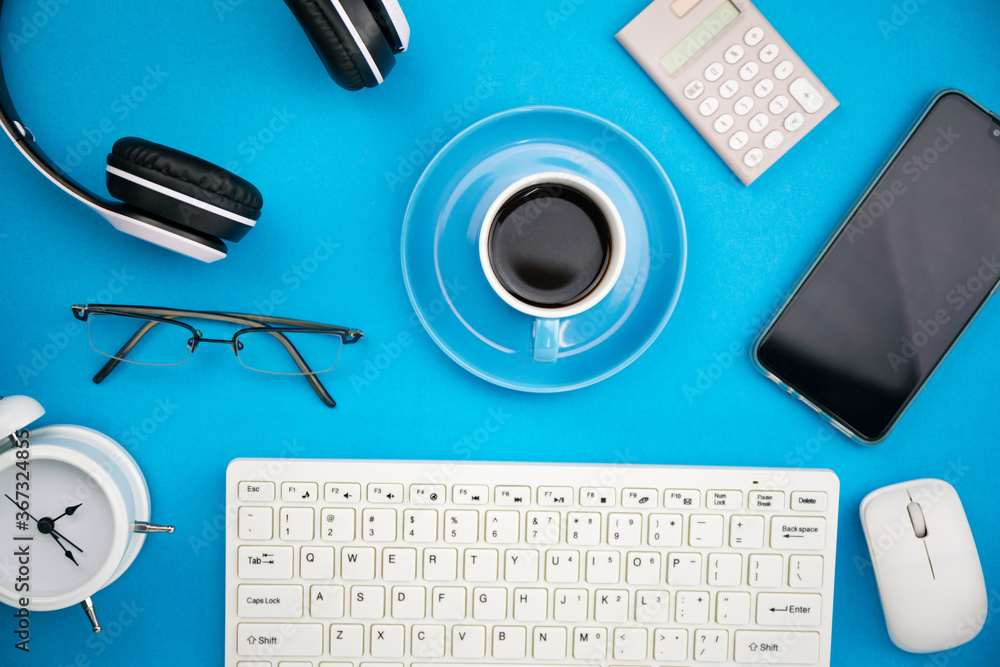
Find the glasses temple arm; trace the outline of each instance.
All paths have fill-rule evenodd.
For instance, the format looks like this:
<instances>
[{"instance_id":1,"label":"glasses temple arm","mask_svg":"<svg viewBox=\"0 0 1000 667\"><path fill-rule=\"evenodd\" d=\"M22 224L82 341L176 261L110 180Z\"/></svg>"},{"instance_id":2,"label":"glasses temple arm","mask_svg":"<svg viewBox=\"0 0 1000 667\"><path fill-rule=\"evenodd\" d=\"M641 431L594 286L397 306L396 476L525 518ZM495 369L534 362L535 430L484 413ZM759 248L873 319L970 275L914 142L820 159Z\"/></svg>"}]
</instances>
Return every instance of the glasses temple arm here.
<instances>
[{"instance_id":1,"label":"glasses temple arm","mask_svg":"<svg viewBox=\"0 0 1000 667\"><path fill-rule=\"evenodd\" d=\"M146 321L139 329L123 346L98 372L93 378L93 382L97 384L101 383L121 362L142 338L147 333L158 323L154 321Z\"/></svg>"},{"instance_id":2,"label":"glasses temple arm","mask_svg":"<svg viewBox=\"0 0 1000 667\"><path fill-rule=\"evenodd\" d=\"M303 373L305 377L317 395L324 404L331 408L336 407L336 402L328 392L317 376L311 369L292 343L280 332L267 332L272 336L276 338L285 348L292 358L297 366ZM261 329L266 331L266 327Z\"/></svg>"}]
</instances>

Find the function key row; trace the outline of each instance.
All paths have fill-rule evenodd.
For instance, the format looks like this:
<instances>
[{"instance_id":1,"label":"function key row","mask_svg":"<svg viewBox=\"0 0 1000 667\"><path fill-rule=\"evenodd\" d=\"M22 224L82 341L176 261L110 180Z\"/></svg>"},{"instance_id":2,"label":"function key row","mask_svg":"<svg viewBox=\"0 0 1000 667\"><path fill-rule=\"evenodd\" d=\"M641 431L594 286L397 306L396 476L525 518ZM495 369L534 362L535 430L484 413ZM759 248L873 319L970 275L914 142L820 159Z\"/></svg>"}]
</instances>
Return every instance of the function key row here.
<instances>
[{"instance_id":1,"label":"function key row","mask_svg":"<svg viewBox=\"0 0 1000 667\"><path fill-rule=\"evenodd\" d=\"M492 488L487 485L455 484L450 489L452 503L458 505L524 506L534 503L540 506L570 507L577 503L583 507L621 507L638 509L661 506L670 509L691 509L703 507L710 509L731 510L743 509L745 496L747 509L757 511L784 510L786 506L786 492L757 490L746 493L736 490L667 489L662 491L652 488L583 487L578 490L565 486L543 486L499 485ZM360 483L323 483L322 498L326 503L347 504L400 504L406 500L406 486L395 483L369 483L364 489ZM282 482L280 490L281 501L288 503L311 503L320 498L320 485L315 482ZM409 502L414 505L441 505L446 503L449 491L445 485L429 484L413 484L408 487ZM276 496L275 482L265 481L244 481L239 483L238 497L241 502L273 502ZM827 510L827 493L818 491L796 491L790 493L788 509L820 512Z\"/></svg>"}]
</instances>

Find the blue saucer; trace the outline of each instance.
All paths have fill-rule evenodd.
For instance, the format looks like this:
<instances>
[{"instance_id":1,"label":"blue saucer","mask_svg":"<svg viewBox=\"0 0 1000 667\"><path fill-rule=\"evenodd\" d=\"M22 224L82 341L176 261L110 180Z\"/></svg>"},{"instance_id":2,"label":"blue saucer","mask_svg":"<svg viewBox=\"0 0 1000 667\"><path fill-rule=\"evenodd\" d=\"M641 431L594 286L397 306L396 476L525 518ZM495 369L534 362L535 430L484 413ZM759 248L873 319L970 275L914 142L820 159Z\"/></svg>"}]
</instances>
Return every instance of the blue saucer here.
<instances>
[{"instance_id":1,"label":"blue saucer","mask_svg":"<svg viewBox=\"0 0 1000 667\"><path fill-rule=\"evenodd\" d=\"M671 182L650 153L624 130L596 116L571 109L552 107L531 107L506 111L481 121L459 134L431 161L416 186L406 212L402 237L402 262L406 287L415 310L431 337L458 364L483 379L511 389L534 392L567 391L595 383L623 369L649 347L668 321L681 291L686 262L686 238L682 212ZM531 352L533 318L511 308L493 292L481 268L478 249L479 229L489 206L509 184L525 176L543 171L565 171L588 179L610 197L624 219L627 243L625 266L612 292L593 309L561 321L559 359L553 364L534 363Z\"/></svg>"}]
</instances>

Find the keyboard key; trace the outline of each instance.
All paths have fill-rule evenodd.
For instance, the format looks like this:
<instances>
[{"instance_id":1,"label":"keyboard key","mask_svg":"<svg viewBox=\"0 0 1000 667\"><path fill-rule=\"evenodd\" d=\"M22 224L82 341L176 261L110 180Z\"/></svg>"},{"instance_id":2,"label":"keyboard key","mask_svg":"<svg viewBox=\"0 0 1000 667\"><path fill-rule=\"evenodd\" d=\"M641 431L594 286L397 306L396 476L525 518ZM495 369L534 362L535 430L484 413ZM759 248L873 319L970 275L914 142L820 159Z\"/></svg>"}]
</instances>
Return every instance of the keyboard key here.
<instances>
[{"instance_id":1,"label":"keyboard key","mask_svg":"<svg viewBox=\"0 0 1000 667\"><path fill-rule=\"evenodd\" d=\"M618 583L620 580L620 552L616 551L589 551L586 572L586 578L587 582L597 584Z\"/></svg>"},{"instance_id":2,"label":"keyboard key","mask_svg":"<svg viewBox=\"0 0 1000 667\"><path fill-rule=\"evenodd\" d=\"M791 509L799 511L814 511L819 512L826 511L827 507L827 494L824 492L793 492L791 496Z\"/></svg>"},{"instance_id":3,"label":"keyboard key","mask_svg":"<svg viewBox=\"0 0 1000 667\"><path fill-rule=\"evenodd\" d=\"M594 593L595 600L594 621L602 623L618 623L628 621L629 605L629 592L625 590L596 589Z\"/></svg>"},{"instance_id":4,"label":"keyboard key","mask_svg":"<svg viewBox=\"0 0 1000 667\"><path fill-rule=\"evenodd\" d=\"M467 592L465 588L459 587L436 587L431 590L432 602L432 618L439 620L460 620L465 618Z\"/></svg>"},{"instance_id":5,"label":"keyboard key","mask_svg":"<svg viewBox=\"0 0 1000 667\"><path fill-rule=\"evenodd\" d=\"M351 597L350 609L351 615L354 619L380 619L384 616L385 608L385 588L378 586L353 586L350 593Z\"/></svg>"},{"instance_id":6,"label":"keyboard key","mask_svg":"<svg viewBox=\"0 0 1000 667\"><path fill-rule=\"evenodd\" d=\"M661 582L661 554L657 552L629 552L627 556L626 575L626 582L631 585L655 585Z\"/></svg>"},{"instance_id":7,"label":"keyboard key","mask_svg":"<svg viewBox=\"0 0 1000 667\"><path fill-rule=\"evenodd\" d=\"M587 661L601 661L607 656L607 632L606 628L590 627L576 627L573 631L573 657L578 660Z\"/></svg>"},{"instance_id":8,"label":"keyboard key","mask_svg":"<svg viewBox=\"0 0 1000 667\"><path fill-rule=\"evenodd\" d=\"M466 581L475 582L496 582L498 577L499 552L494 549L467 549L464 553L464 566L463 575Z\"/></svg>"},{"instance_id":9,"label":"keyboard key","mask_svg":"<svg viewBox=\"0 0 1000 667\"><path fill-rule=\"evenodd\" d=\"M455 625L452 630L452 657L460 659L481 659L485 657L486 645L486 628L481 626L465 626ZM423 667L433 667L431 664ZM417 665L410 666L417 667Z\"/></svg>"},{"instance_id":10,"label":"keyboard key","mask_svg":"<svg viewBox=\"0 0 1000 667\"><path fill-rule=\"evenodd\" d=\"M363 625L347 625L335 624L330 626L330 654L335 658L355 658L362 657L364 653L364 641L365 629Z\"/></svg>"},{"instance_id":11,"label":"keyboard key","mask_svg":"<svg viewBox=\"0 0 1000 667\"><path fill-rule=\"evenodd\" d=\"M707 592L693 591L681 591L676 594L675 622L686 624L704 624L708 622L709 616L709 604L710 596Z\"/></svg>"},{"instance_id":12,"label":"keyboard key","mask_svg":"<svg viewBox=\"0 0 1000 667\"><path fill-rule=\"evenodd\" d=\"M391 604L392 610L392 617L398 619L421 619L425 617L426 591L422 586L396 586L391 589L392 600Z\"/></svg>"},{"instance_id":13,"label":"keyboard key","mask_svg":"<svg viewBox=\"0 0 1000 667\"><path fill-rule=\"evenodd\" d=\"M650 514L649 519L649 545L656 547L674 547L683 545L682 536L683 517L678 514Z\"/></svg>"},{"instance_id":14,"label":"keyboard key","mask_svg":"<svg viewBox=\"0 0 1000 667\"><path fill-rule=\"evenodd\" d=\"M313 539L314 510L310 508L282 508L279 514L279 538L288 541L307 541Z\"/></svg>"},{"instance_id":15,"label":"keyboard key","mask_svg":"<svg viewBox=\"0 0 1000 667\"><path fill-rule=\"evenodd\" d=\"M556 545L561 543L561 516L559 512L545 511L531 511L527 513L526 540L529 544L541 544Z\"/></svg>"},{"instance_id":16,"label":"keyboard key","mask_svg":"<svg viewBox=\"0 0 1000 667\"><path fill-rule=\"evenodd\" d=\"M634 620L639 623L667 623L669 614L669 593L664 590L638 590L635 594L635 605Z\"/></svg>"},{"instance_id":17,"label":"keyboard key","mask_svg":"<svg viewBox=\"0 0 1000 667\"><path fill-rule=\"evenodd\" d=\"M764 518L759 516L734 515L730 520L730 535L729 546L733 548L756 549L761 548L764 543Z\"/></svg>"},{"instance_id":18,"label":"keyboard key","mask_svg":"<svg viewBox=\"0 0 1000 667\"><path fill-rule=\"evenodd\" d=\"M693 647L695 660L701 662L726 662L728 658L729 633L725 630L697 630L695 634Z\"/></svg>"},{"instance_id":19,"label":"keyboard key","mask_svg":"<svg viewBox=\"0 0 1000 667\"><path fill-rule=\"evenodd\" d=\"M349 503L353 504L360 501L361 491L361 485L356 483L342 483L335 482L324 484L324 500L329 503Z\"/></svg>"},{"instance_id":20,"label":"keyboard key","mask_svg":"<svg viewBox=\"0 0 1000 667\"><path fill-rule=\"evenodd\" d=\"M320 538L326 541L349 542L355 540L355 526L356 514L354 509L323 508L321 515L321 525Z\"/></svg>"},{"instance_id":21,"label":"keyboard key","mask_svg":"<svg viewBox=\"0 0 1000 667\"><path fill-rule=\"evenodd\" d=\"M481 587L473 589L473 608L472 615L475 620L492 621L505 620L507 616L507 588Z\"/></svg>"},{"instance_id":22,"label":"keyboard key","mask_svg":"<svg viewBox=\"0 0 1000 667\"><path fill-rule=\"evenodd\" d=\"M403 500L403 484L372 483L367 485L367 500L369 503L382 504L388 504L401 503Z\"/></svg>"},{"instance_id":23,"label":"keyboard key","mask_svg":"<svg viewBox=\"0 0 1000 667\"><path fill-rule=\"evenodd\" d=\"M748 508L752 511L761 511L780 510L784 509L785 497L785 493L781 491L751 491L748 496Z\"/></svg>"},{"instance_id":24,"label":"keyboard key","mask_svg":"<svg viewBox=\"0 0 1000 667\"><path fill-rule=\"evenodd\" d=\"M712 586L720 586L735 587L740 585L742 581L742 556L738 554L710 554L708 558L708 578L707 583Z\"/></svg>"},{"instance_id":25,"label":"keyboard key","mask_svg":"<svg viewBox=\"0 0 1000 667\"><path fill-rule=\"evenodd\" d=\"M548 600L548 590L543 588L516 588L513 592L513 619L519 622L538 622L547 620Z\"/></svg>"},{"instance_id":26,"label":"keyboard key","mask_svg":"<svg viewBox=\"0 0 1000 667\"><path fill-rule=\"evenodd\" d=\"M686 660L687 654L687 643L688 637L687 630L667 629L656 629L654 633L654 643L653 658L659 662L681 662Z\"/></svg>"},{"instance_id":27,"label":"keyboard key","mask_svg":"<svg viewBox=\"0 0 1000 667\"><path fill-rule=\"evenodd\" d=\"M700 505L700 491L692 489L667 489L664 494L664 507L668 509L687 509L698 508Z\"/></svg>"},{"instance_id":28,"label":"keyboard key","mask_svg":"<svg viewBox=\"0 0 1000 667\"><path fill-rule=\"evenodd\" d=\"M613 651L612 655L615 660L636 661L645 659L647 655L648 632L644 629L630 628L616 628L614 632Z\"/></svg>"},{"instance_id":29,"label":"keyboard key","mask_svg":"<svg viewBox=\"0 0 1000 667\"><path fill-rule=\"evenodd\" d=\"M240 579L291 579L294 555L292 546L268 546L240 546L238 550L237 571Z\"/></svg>"},{"instance_id":30,"label":"keyboard key","mask_svg":"<svg viewBox=\"0 0 1000 667\"><path fill-rule=\"evenodd\" d=\"M824 105L824 100L822 96L807 79L800 77L791 82L789 86L789 92L794 99L798 102L807 113L813 114L820 110Z\"/></svg>"},{"instance_id":31,"label":"keyboard key","mask_svg":"<svg viewBox=\"0 0 1000 667\"><path fill-rule=\"evenodd\" d=\"M714 509L735 509L737 510L742 508L742 492L731 490L710 490L706 496L706 507Z\"/></svg>"},{"instance_id":32,"label":"keyboard key","mask_svg":"<svg viewBox=\"0 0 1000 667\"><path fill-rule=\"evenodd\" d=\"M375 624L371 626L370 641L370 655L375 658L402 658L404 653L404 647L405 627L401 625L393 625Z\"/></svg>"},{"instance_id":33,"label":"keyboard key","mask_svg":"<svg viewBox=\"0 0 1000 667\"><path fill-rule=\"evenodd\" d=\"M396 510L392 509L372 508L365 508L362 513L362 539L367 542L392 542L396 540Z\"/></svg>"},{"instance_id":34,"label":"keyboard key","mask_svg":"<svg viewBox=\"0 0 1000 667\"><path fill-rule=\"evenodd\" d=\"M622 490L622 506L626 508L637 508L656 507L658 504L658 493L656 489L648 488L627 488Z\"/></svg>"},{"instance_id":35,"label":"keyboard key","mask_svg":"<svg viewBox=\"0 0 1000 667\"><path fill-rule=\"evenodd\" d=\"M465 544L472 544L478 542L479 512L474 510L450 510L445 512L445 523L444 536L446 542Z\"/></svg>"},{"instance_id":36,"label":"keyboard key","mask_svg":"<svg viewBox=\"0 0 1000 667\"><path fill-rule=\"evenodd\" d=\"M784 593L773 594L760 592L757 596L757 610L756 621L758 625L789 627L819 627L821 620L822 597L816 594Z\"/></svg>"},{"instance_id":37,"label":"keyboard key","mask_svg":"<svg viewBox=\"0 0 1000 667\"><path fill-rule=\"evenodd\" d=\"M702 570L702 555L698 553L682 553L670 552L667 557L667 583L672 586L691 586L701 584Z\"/></svg>"},{"instance_id":38,"label":"keyboard key","mask_svg":"<svg viewBox=\"0 0 1000 667\"><path fill-rule=\"evenodd\" d=\"M609 513L608 518L608 536L607 541L610 546L639 546L642 542L642 514Z\"/></svg>"},{"instance_id":39,"label":"keyboard key","mask_svg":"<svg viewBox=\"0 0 1000 667\"><path fill-rule=\"evenodd\" d=\"M565 660L567 649L567 629L563 627L548 627L540 626L534 628L532 640L532 657L537 660Z\"/></svg>"},{"instance_id":40,"label":"keyboard key","mask_svg":"<svg viewBox=\"0 0 1000 667\"><path fill-rule=\"evenodd\" d=\"M794 588L820 588L823 583L823 571L824 561L822 556L814 555L792 555L789 560L789 587Z\"/></svg>"},{"instance_id":41,"label":"keyboard key","mask_svg":"<svg viewBox=\"0 0 1000 667\"><path fill-rule=\"evenodd\" d=\"M716 598L716 622L725 625L745 625L750 623L750 615L751 595L747 592L719 592Z\"/></svg>"},{"instance_id":42,"label":"keyboard key","mask_svg":"<svg viewBox=\"0 0 1000 667\"><path fill-rule=\"evenodd\" d=\"M508 549L505 553L504 578L507 582L518 583L535 583L538 579L539 552L535 550L522 550Z\"/></svg>"},{"instance_id":43,"label":"keyboard key","mask_svg":"<svg viewBox=\"0 0 1000 667\"><path fill-rule=\"evenodd\" d=\"M601 514L594 512L571 512L567 514L568 528L567 540L568 544L576 546L596 546L601 544Z\"/></svg>"},{"instance_id":44,"label":"keyboard key","mask_svg":"<svg viewBox=\"0 0 1000 667\"><path fill-rule=\"evenodd\" d=\"M446 500L446 487L442 485L418 484L414 484L410 486L410 502L415 505L437 505L444 504ZM442 626L433 626L437 628Z\"/></svg>"},{"instance_id":45,"label":"keyboard key","mask_svg":"<svg viewBox=\"0 0 1000 667\"><path fill-rule=\"evenodd\" d=\"M319 619L336 619L343 618L345 606L345 587L337 585L312 585L310 589L310 616Z\"/></svg>"},{"instance_id":46,"label":"keyboard key","mask_svg":"<svg viewBox=\"0 0 1000 667\"><path fill-rule=\"evenodd\" d=\"M519 530L521 515L518 511L486 511L486 542L490 544L518 544L520 537Z\"/></svg>"},{"instance_id":47,"label":"keyboard key","mask_svg":"<svg viewBox=\"0 0 1000 667\"><path fill-rule=\"evenodd\" d=\"M445 645L446 629L444 625L413 625L411 632L411 653L414 658L443 658L445 654Z\"/></svg>"},{"instance_id":48,"label":"keyboard key","mask_svg":"<svg viewBox=\"0 0 1000 667\"><path fill-rule=\"evenodd\" d=\"M556 589L554 593L555 602L554 611L554 620L561 622L585 622L588 618L589 591L585 589Z\"/></svg>"},{"instance_id":49,"label":"keyboard key","mask_svg":"<svg viewBox=\"0 0 1000 667\"><path fill-rule=\"evenodd\" d=\"M500 506L517 506L530 504L532 496L531 488L526 486L497 486L495 492L495 503Z\"/></svg>"},{"instance_id":50,"label":"keyboard key","mask_svg":"<svg viewBox=\"0 0 1000 667\"><path fill-rule=\"evenodd\" d=\"M494 658L504 660L519 660L524 658L526 654L526 645L527 633L526 628L515 626L494 626L492 636L492 654Z\"/></svg>"},{"instance_id":51,"label":"keyboard key","mask_svg":"<svg viewBox=\"0 0 1000 667\"><path fill-rule=\"evenodd\" d=\"M403 514L403 538L404 542L423 543L432 543L437 541L437 533L438 511L431 509L406 509Z\"/></svg>"},{"instance_id":52,"label":"keyboard key","mask_svg":"<svg viewBox=\"0 0 1000 667\"><path fill-rule=\"evenodd\" d=\"M333 578L335 569L334 564L335 551L333 547L301 547L300 554L299 576L304 579L317 580L328 580Z\"/></svg>"},{"instance_id":53,"label":"keyboard key","mask_svg":"<svg viewBox=\"0 0 1000 667\"><path fill-rule=\"evenodd\" d=\"M571 487L550 487L539 487L537 495L539 505L544 506L561 506L572 505L574 497L574 489Z\"/></svg>"},{"instance_id":54,"label":"keyboard key","mask_svg":"<svg viewBox=\"0 0 1000 667\"><path fill-rule=\"evenodd\" d=\"M269 502L274 500L275 486L273 482L242 481L238 485L237 498L242 502Z\"/></svg>"},{"instance_id":55,"label":"keyboard key","mask_svg":"<svg viewBox=\"0 0 1000 667\"><path fill-rule=\"evenodd\" d=\"M782 578L783 559L782 555L766 554L754 554L748 558L748 584L753 587L774 588L781 586Z\"/></svg>"},{"instance_id":56,"label":"keyboard key","mask_svg":"<svg viewBox=\"0 0 1000 667\"><path fill-rule=\"evenodd\" d=\"M398 582L404 582L415 581L417 574L417 550L410 548L385 548L382 552L382 578L387 581Z\"/></svg>"},{"instance_id":57,"label":"keyboard key","mask_svg":"<svg viewBox=\"0 0 1000 667\"><path fill-rule=\"evenodd\" d=\"M341 578L347 580L364 581L375 579L376 555L375 547L343 547L341 551Z\"/></svg>"},{"instance_id":58,"label":"keyboard key","mask_svg":"<svg viewBox=\"0 0 1000 667\"><path fill-rule=\"evenodd\" d=\"M457 577L457 563L458 553L457 549L439 548L424 548L422 576L425 580L434 582L455 581Z\"/></svg>"},{"instance_id":59,"label":"keyboard key","mask_svg":"<svg viewBox=\"0 0 1000 667\"><path fill-rule=\"evenodd\" d=\"M694 547L713 548L722 546L723 542L724 520L721 515L699 515L691 515L689 531L689 544Z\"/></svg>"},{"instance_id":60,"label":"keyboard key","mask_svg":"<svg viewBox=\"0 0 1000 667\"><path fill-rule=\"evenodd\" d=\"M616 505L616 490L613 488L599 487L583 487L580 492L580 505L586 507L597 507L601 506L612 507Z\"/></svg>"},{"instance_id":61,"label":"keyboard key","mask_svg":"<svg viewBox=\"0 0 1000 667\"><path fill-rule=\"evenodd\" d=\"M580 555L578 551L558 550L547 550L545 557L545 581L549 583L578 583L580 574Z\"/></svg>"},{"instance_id":62,"label":"keyboard key","mask_svg":"<svg viewBox=\"0 0 1000 667\"><path fill-rule=\"evenodd\" d=\"M244 540L267 540L273 537L273 510L268 507L239 507L238 522L239 539Z\"/></svg>"},{"instance_id":63,"label":"keyboard key","mask_svg":"<svg viewBox=\"0 0 1000 667\"><path fill-rule=\"evenodd\" d=\"M485 485L455 485L452 490L452 499L455 504L460 505L484 505L488 503L490 495L489 487Z\"/></svg>"},{"instance_id":64,"label":"keyboard key","mask_svg":"<svg viewBox=\"0 0 1000 667\"><path fill-rule=\"evenodd\" d=\"M283 482L281 486L282 502L304 502L302 503L314 502L318 496L318 484L311 482Z\"/></svg>"},{"instance_id":65,"label":"keyboard key","mask_svg":"<svg viewBox=\"0 0 1000 667\"><path fill-rule=\"evenodd\" d=\"M825 547L826 539L826 519L822 517L799 516L797 517L773 517L771 522L770 545L772 549L785 550L820 550Z\"/></svg>"},{"instance_id":66,"label":"keyboard key","mask_svg":"<svg viewBox=\"0 0 1000 667\"><path fill-rule=\"evenodd\" d=\"M303 587L298 585L239 585L237 591L237 614L243 618L298 618L302 616L303 610Z\"/></svg>"},{"instance_id":67,"label":"keyboard key","mask_svg":"<svg viewBox=\"0 0 1000 667\"><path fill-rule=\"evenodd\" d=\"M253 656L268 657L276 654L288 657L317 657L323 655L323 641L324 627L320 624L295 624L239 623L237 627L237 640L238 654L242 656Z\"/></svg>"},{"instance_id":68,"label":"keyboard key","mask_svg":"<svg viewBox=\"0 0 1000 667\"><path fill-rule=\"evenodd\" d=\"M820 654L820 634L813 632L793 632L785 630L781 631L735 631L735 643L734 657L737 663L793 664L797 665L818 663Z\"/></svg>"}]
</instances>

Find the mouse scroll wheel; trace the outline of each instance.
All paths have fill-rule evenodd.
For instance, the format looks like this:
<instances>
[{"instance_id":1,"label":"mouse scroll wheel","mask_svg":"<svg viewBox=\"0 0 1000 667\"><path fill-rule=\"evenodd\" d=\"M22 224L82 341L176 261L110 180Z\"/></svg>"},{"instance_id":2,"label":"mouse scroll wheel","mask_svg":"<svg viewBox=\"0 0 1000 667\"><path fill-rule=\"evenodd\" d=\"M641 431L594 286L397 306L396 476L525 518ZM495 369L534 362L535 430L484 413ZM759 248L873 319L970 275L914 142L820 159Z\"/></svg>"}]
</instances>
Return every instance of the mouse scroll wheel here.
<instances>
[{"instance_id":1,"label":"mouse scroll wheel","mask_svg":"<svg viewBox=\"0 0 1000 667\"><path fill-rule=\"evenodd\" d=\"M914 531L917 538L924 538L927 534L926 521L921 507L918 502L911 502L907 507L907 508Z\"/></svg>"}]
</instances>

